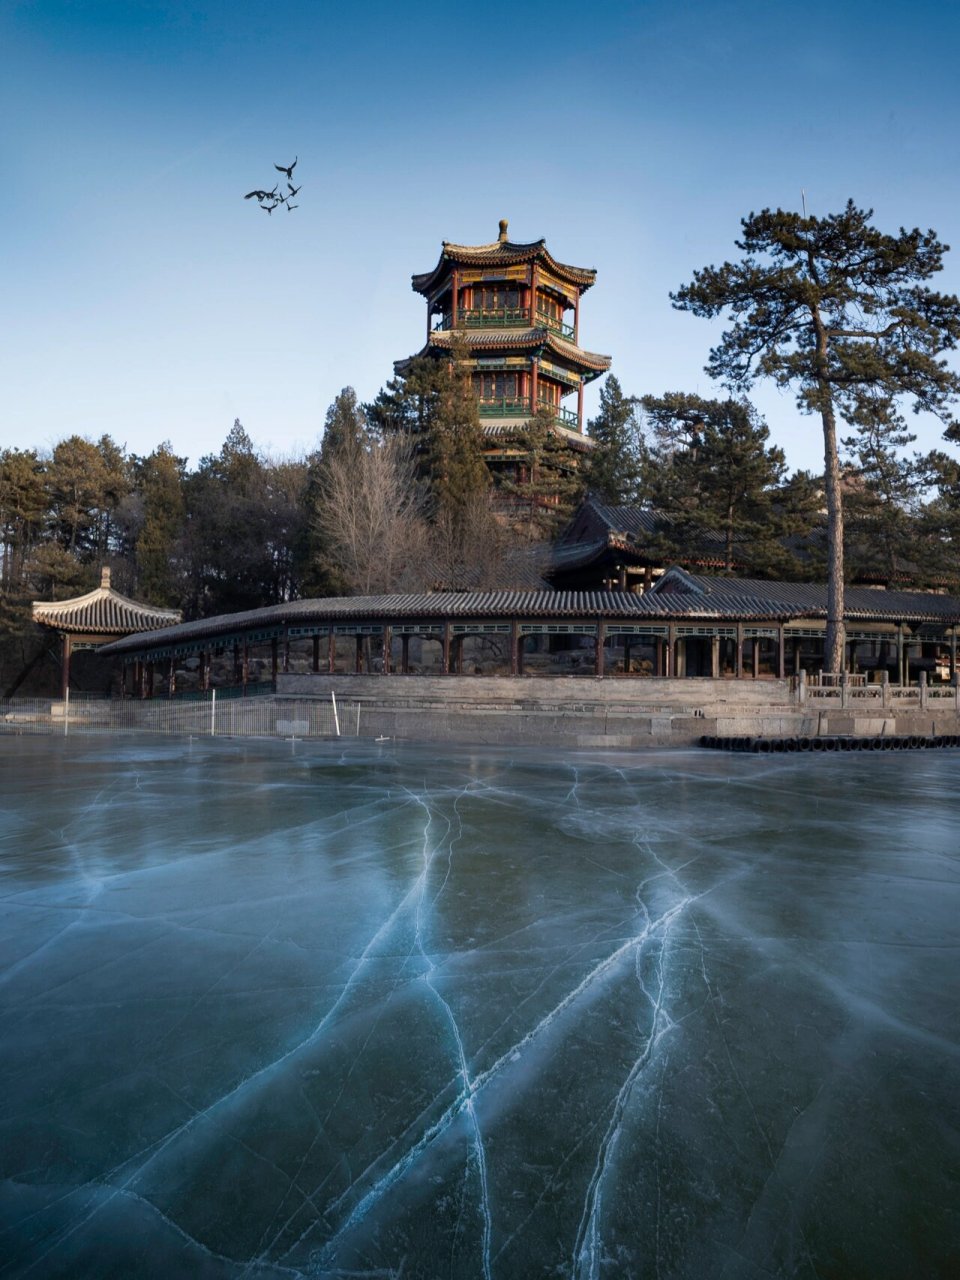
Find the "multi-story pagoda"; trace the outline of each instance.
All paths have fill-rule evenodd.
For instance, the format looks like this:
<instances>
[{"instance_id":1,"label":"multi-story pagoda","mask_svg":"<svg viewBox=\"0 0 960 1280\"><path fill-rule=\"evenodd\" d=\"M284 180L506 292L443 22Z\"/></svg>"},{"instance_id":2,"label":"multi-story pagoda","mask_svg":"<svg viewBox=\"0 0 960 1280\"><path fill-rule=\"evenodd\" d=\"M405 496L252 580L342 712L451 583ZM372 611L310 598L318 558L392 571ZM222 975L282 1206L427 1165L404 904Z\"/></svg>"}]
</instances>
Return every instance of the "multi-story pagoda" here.
<instances>
[{"instance_id":1,"label":"multi-story pagoda","mask_svg":"<svg viewBox=\"0 0 960 1280\"><path fill-rule=\"evenodd\" d=\"M585 351L579 344L580 297L595 282L596 270L568 265L554 260L543 239L528 244L509 241L506 220L500 221L497 242L471 247L444 241L440 258L434 270L412 276L412 288L427 300L427 342L418 355L440 357L451 350L455 328L466 336L481 420L488 442L487 462L494 466L507 460L497 443L544 408L553 415L555 432L577 451L589 450L590 442L584 433L583 387L610 367L610 357ZM395 363L396 374L404 376L414 356Z\"/></svg>"}]
</instances>

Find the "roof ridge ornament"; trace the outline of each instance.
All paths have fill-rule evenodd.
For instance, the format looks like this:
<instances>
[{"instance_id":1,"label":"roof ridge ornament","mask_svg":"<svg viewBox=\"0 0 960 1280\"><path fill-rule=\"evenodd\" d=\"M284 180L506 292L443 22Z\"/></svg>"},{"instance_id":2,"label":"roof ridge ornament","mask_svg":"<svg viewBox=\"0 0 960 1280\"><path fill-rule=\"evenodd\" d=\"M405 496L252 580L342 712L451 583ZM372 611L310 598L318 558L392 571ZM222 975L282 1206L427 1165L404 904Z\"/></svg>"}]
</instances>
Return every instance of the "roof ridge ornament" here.
<instances>
[{"instance_id":1,"label":"roof ridge ornament","mask_svg":"<svg viewBox=\"0 0 960 1280\"><path fill-rule=\"evenodd\" d=\"M508 242L508 219L500 219L499 224L499 234L498 241L500 244L504 244Z\"/></svg>"},{"instance_id":2,"label":"roof ridge ornament","mask_svg":"<svg viewBox=\"0 0 960 1280\"><path fill-rule=\"evenodd\" d=\"M101 568L101 575L100 590L110 590L111 586L111 569L108 565Z\"/></svg>"}]
</instances>

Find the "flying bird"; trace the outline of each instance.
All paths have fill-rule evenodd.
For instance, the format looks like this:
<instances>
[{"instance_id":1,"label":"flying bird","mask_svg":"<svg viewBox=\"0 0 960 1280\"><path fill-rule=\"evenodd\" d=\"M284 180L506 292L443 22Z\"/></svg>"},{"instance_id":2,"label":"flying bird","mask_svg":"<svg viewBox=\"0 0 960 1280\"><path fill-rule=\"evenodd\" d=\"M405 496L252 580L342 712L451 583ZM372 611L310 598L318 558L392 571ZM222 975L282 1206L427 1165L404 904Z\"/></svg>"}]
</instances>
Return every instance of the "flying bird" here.
<instances>
[{"instance_id":1,"label":"flying bird","mask_svg":"<svg viewBox=\"0 0 960 1280\"><path fill-rule=\"evenodd\" d=\"M295 187L288 181L289 196L291 198L297 194L301 188L300 186Z\"/></svg>"},{"instance_id":2,"label":"flying bird","mask_svg":"<svg viewBox=\"0 0 960 1280\"><path fill-rule=\"evenodd\" d=\"M258 189L246 194L243 198L246 200L255 197L260 201L268 197L270 193Z\"/></svg>"},{"instance_id":3,"label":"flying bird","mask_svg":"<svg viewBox=\"0 0 960 1280\"><path fill-rule=\"evenodd\" d=\"M298 157L296 157L293 163L289 167L277 164L274 165L275 169L286 174L288 180L292 179L293 168L294 169L298 161Z\"/></svg>"},{"instance_id":4,"label":"flying bird","mask_svg":"<svg viewBox=\"0 0 960 1280\"><path fill-rule=\"evenodd\" d=\"M272 214L272 212L277 206L277 202L273 202L275 203L268 205L262 203L260 207L269 214Z\"/></svg>"},{"instance_id":5,"label":"flying bird","mask_svg":"<svg viewBox=\"0 0 960 1280\"><path fill-rule=\"evenodd\" d=\"M294 209L300 207L297 205L293 205L288 203L286 206L288 212Z\"/></svg>"}]
</instances>

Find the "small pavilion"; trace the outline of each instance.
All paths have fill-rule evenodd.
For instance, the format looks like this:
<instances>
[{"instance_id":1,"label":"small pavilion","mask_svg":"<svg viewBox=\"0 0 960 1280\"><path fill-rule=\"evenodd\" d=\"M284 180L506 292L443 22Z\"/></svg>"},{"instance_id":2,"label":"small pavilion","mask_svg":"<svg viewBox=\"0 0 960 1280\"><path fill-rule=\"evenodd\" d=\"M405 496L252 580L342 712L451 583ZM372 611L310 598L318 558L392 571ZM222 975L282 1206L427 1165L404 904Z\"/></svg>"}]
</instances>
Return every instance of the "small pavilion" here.
<instances>
[{"instance_id":1,"label":"small pavilion","mask_svg":"<svg viewBox=\"0 0 960 1280\"><path fill-rule=\"evenodd\" d=\"M81 596L62 601L32 603L32 617L34 622L59 633L62 641L61 658L61 697L65 698L69 687L71 654L80 649L97 649L103 645L135 633L151 632L180 623L182 615L180 610L162 609L129 599L116 591L110 585L111 571L108 566L101 569L101 582L99 587Z\"/></svg>"}]
</instances>

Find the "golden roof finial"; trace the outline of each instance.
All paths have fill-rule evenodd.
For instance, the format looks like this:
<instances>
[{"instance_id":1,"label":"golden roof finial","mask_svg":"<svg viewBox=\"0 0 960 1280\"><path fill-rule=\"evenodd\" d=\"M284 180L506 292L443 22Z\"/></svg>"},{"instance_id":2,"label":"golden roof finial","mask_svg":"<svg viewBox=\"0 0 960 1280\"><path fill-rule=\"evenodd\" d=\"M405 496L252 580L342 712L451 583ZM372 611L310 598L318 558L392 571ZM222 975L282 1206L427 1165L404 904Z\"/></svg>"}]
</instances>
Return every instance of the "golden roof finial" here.
<instances>
[{"instance_id":1,"label":"golden roof finial","mask_svg":"<svg viewBox=\"0 0 960 1280\"><path fill-rule=\"evenodd\" d=\"M508 241L508 219L501 219L499 222L499 243L503 244Z\"/></svg>"}]
</instances>

